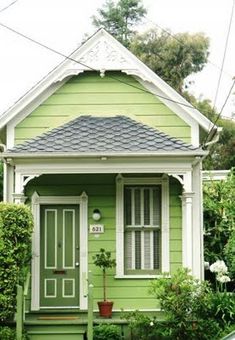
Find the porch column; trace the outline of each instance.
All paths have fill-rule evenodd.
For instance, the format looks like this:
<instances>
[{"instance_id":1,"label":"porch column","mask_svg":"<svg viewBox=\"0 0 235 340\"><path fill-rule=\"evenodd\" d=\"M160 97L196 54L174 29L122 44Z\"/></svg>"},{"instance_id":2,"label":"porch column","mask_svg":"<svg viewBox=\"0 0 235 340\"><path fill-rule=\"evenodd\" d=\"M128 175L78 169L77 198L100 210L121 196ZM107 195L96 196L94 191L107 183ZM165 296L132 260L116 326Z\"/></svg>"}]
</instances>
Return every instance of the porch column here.
<instances>
[{"instance_id":1,"label":"porch column","mask_svg":"<svg viewBox=\"0 0 235 340\"><path fill-rule=\"evenodd\" d=\"M15 180L14 193L12 195L14 203L19 204L24 204L26 199L26 197L24 195L24 191L23 176L21 174L17 173L15 173Z\"/></svg>"},{"instance_id":2,"label":"porch column","mask_svg":"<svg viewBox=\"0 0 235 340\"><path fill-rule=\"evenodd\" d=\"M194 194L192 191L192 175L190 171L183 176L184 189L183 193L181 197L182 201L182 236L183 250L182 248L183 254L183 267L186 267L192 271L192 274L194 274L193 267L193 227L192 229L193 223L193 198Z\"/></svg>"}]
</instances>

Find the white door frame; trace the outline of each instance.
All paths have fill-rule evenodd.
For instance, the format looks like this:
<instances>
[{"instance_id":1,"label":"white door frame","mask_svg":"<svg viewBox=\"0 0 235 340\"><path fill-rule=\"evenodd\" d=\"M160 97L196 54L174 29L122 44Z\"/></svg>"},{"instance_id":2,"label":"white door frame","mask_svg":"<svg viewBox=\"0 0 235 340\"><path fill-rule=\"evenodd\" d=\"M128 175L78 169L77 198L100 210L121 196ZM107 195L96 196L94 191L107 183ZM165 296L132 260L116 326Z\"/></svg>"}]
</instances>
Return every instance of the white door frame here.
<instances>
[{"instance_id":1,"label":"white door frame","mask_svg":"<svg viewBox=\"0 0 235 340\"><path fill-rule=\"evenodd\" d=\"M77 308L83 309L87 309L87 298L84 293L87 291L87 279L86 281L88 270L88 197L84 191L80 196L39 196L36 191L32 196L32 211L34 218L34 230L32 238L32 278L31 301L31 310L36 311L40 309L40 205L44 204L45 205L54 204L52 205L61 204L65 205L69 204L79 205L79 218L80 226L79 230L80 242L80 254L79 252L80 262L79 296L80 306Z\"/></svg>"}]
</instances>

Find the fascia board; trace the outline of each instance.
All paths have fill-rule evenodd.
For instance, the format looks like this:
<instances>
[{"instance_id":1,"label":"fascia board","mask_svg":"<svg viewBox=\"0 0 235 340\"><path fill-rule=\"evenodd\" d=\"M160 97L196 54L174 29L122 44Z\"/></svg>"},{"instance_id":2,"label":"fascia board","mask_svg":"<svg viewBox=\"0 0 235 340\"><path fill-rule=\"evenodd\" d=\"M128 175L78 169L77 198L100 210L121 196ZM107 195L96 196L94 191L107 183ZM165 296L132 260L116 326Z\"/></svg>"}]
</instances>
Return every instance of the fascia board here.
<instances>
[{"instance_id":1,"label":"fascia board","mask_svg":"<svg viewBox=\"0 0 235 340\"><path fill-rule=\"evenodd\" d=\"M97 158L108 157L119 158L117 157L130 158L136 157L140 158L153 157L185 157L204 156L208 154L208 151L200 150L194 150L196 151L177 152L173 151L167 152L162 152L138 153L109 153L105 152L99 153L84 153L68 152L64 153L62 152L58 152L24 153L5 152L1 154L2 158L67 158Z\"/></svg>"},{"instance_id":2,"label":"fascia board","mask_svg":"<svg viewBox=\"0 0 235 340\"><path fill-rule=\"evenodd\" d=\"M74 52L70 57L77 60L81 59L84 54L88 52L96 42L104 36L112 47L121 53L128 61L128 67L123 68L121 71L126 72L124 73L135 75L140 78L151 83L167 97L172 100L182 103L186 105L190 105L187 101L158 76L120 43L107 32L103 29L101 29L89 39ZM62 62L44 79L23 98L7 111L0 117L0 129L5 125L36 98L52 84L57 81L63 79L62 75L64 70L70 70L70 73L65 73L66 78L73 74L77 74L85 70L89 70L90 68L83 65L77 66L78 64L68 59L67 59ZM191 117L203 128L207 131L209 131L212 123L196 109L177 104L182 111L182 112L187 114ZM74 72L73 68L77 68Z\"/></svg>"}]
</instances>

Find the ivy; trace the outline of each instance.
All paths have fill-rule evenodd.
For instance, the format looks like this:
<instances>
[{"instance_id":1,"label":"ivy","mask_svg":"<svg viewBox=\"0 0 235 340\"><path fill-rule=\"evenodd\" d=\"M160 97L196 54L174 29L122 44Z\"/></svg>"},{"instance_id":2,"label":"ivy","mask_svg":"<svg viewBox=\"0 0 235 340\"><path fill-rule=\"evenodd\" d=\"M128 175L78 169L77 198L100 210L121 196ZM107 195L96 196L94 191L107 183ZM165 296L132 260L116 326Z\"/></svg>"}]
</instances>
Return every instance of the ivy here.
<instances>
[{"instance_id":1,"label":"ivy","mask_svg":"<svg viewBox=\"0 0 235 340\"><path fill-rule=\"evenodd\" d=\"M31 238L33 223L32 214L27 206L23 205L0 203L0 319L2 320L11 319L14 315L16 303L16 284L23 284L26 274L27 268L31 258Z\"/></svg>"}]
</instances>

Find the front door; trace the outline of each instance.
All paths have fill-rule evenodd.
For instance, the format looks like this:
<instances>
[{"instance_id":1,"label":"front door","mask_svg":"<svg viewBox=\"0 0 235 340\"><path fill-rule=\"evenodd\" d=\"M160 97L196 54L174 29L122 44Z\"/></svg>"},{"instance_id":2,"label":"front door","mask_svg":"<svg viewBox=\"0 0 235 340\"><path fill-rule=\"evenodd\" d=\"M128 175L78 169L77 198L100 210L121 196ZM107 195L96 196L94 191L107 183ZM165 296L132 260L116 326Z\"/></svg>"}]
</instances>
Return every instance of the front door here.
<instances>
[{"instance_id":1,"label":"front door","mask_svg":"<svg viewBox=\"0 0 235 340\"><path fill-rule=\"evenodd\" d=\"M40 215L41 225L40 252L40 306L43 308L70 308L79 307L79 207L74 205L46 205L41 207Z\"/></svg>"}]
</instances>

